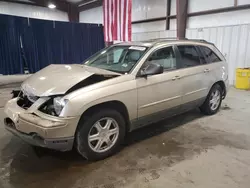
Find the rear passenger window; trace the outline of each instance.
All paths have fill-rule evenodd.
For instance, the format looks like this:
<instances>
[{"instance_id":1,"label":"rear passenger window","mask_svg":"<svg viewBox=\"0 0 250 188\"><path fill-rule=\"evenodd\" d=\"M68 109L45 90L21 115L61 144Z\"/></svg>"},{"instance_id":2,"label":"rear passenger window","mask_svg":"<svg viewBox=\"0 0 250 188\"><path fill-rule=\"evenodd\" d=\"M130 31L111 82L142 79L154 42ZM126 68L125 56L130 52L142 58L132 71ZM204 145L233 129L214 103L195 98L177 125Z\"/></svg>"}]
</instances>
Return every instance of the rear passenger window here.
<instances>
[{"instance_id":1,"label":"rear passenger window","mask_svg":"<svg viewBox=\"0 0 250 188\"><path fill-rule=\"evenodd\" d=\"M177 46L181 56L181 60L184 67L191 67L196 66L201 64L198 52L196 48L195 47L195 46L190 45L186 45L184 46Z\"/></svg>"},{"instance_id":2,"label":"rear passenger window","mask_svg":"<svg viewBox=\"0 0 250 188\"><path fill-rule=\"evenodd\" d=\"M222 61L221 60L210 48L204 46L200 46L200 47L208 62L209 63Z\"/></svg>"}]
</instances>

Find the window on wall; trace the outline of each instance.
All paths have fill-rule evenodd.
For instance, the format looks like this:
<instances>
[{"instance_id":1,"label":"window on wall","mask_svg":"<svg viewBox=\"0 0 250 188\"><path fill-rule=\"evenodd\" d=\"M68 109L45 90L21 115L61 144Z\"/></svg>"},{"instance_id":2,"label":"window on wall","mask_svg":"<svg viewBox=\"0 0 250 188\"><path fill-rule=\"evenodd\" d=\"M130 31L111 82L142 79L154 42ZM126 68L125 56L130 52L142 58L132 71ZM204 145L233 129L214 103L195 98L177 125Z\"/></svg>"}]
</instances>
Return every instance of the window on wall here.
<instances>
[{"instance_id":1,"label":"window on wall","mask_svg":"<svg viewBox=\"0 0 250 188\"><path fill-rule=\"evenodd\" d=\"M209 64L210 63L222 61L221 60L210 48L204 46L200 46L200 48L205 56Z\"/></svg>"},{"instance_id":2,"label":"window on wall","mask_svg":"<svg viewBox=\"0 0 250 188\"><path fill-rule=\"evenodd\" d=\"M157 50L151 54L147 61L144 65L144 67L151 63L155 63L159 64L163 66L164 70L169 70L176 69L176 58L172 47L167 47Z\"/></svg>"},{"instance_id":3,"label":"window on wall","mask_svg":"<svg viewBox=\"0 0 250 188\"><path fill-rule=\"evenodd\" d=\"M199 54L195 46L190 45L186 45L184 46L178 46L178 50L179 50L181 56L181 60L184 67L191 67L196 66L201 64Z\"/></svg>"}]
</instances>

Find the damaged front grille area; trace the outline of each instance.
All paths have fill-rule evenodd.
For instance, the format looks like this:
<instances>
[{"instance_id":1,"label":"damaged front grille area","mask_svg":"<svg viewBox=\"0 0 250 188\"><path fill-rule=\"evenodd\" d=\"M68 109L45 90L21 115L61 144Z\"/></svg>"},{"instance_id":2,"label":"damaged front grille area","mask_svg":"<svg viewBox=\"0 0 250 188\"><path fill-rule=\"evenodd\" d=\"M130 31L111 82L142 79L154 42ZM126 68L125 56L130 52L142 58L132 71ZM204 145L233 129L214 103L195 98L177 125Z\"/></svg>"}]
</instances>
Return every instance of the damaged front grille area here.
<instances>
[{"instance_id":1,"label":"damaged front grille area","mask_svg":"<svg viewBox=\"0 0 250 188\"><path fill-rule=\"evenodd\" d=\"M20 91L19 95L18 96L19 98L17 102L18 106L19 106L24 109L26 109L30 108L37 99L39 99L39 97L33 96L29 96L25 94L23 93L25 92Z\"/></svg>"}]
</instances>

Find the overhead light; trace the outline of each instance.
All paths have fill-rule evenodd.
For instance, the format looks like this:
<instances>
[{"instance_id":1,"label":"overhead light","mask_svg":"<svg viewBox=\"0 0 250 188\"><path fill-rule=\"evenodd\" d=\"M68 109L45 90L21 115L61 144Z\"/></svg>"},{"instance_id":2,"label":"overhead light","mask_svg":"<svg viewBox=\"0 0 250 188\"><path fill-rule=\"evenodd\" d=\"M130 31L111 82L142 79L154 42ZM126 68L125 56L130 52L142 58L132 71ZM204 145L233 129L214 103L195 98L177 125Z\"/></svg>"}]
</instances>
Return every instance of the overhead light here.
<instances>
[{"instance_id":1,"label":"overhead light","mask_svg":"<svg viewBox=\"0 0 250 188\"><path fill-rule=\"evenodd\" d=\"M52 3L49 3L48 6L48 8L53 9L57 8L56 7L56 5Z\"/></svg>"}]
</instances>

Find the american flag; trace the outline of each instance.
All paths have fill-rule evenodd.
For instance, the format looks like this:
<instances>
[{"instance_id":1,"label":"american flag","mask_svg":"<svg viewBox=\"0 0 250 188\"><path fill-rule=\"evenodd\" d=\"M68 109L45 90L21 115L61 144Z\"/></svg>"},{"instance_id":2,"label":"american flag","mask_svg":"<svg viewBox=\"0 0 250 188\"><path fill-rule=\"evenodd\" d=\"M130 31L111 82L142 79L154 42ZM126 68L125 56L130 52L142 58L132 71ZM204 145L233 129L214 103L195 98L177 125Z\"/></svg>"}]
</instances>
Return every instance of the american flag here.
<instances>
[{"instance_id":1,"label":"american flag","mask_svg":"<svg viewBox=\"0 0 250 188\"><path fill-rule=\"evenodd\" d=\"M104 38L106 42L119 41L131 41L131 18L132 0L103 0L103 4L104 24Z\"/></svg>"}]
</instances>

